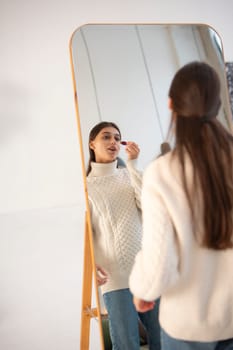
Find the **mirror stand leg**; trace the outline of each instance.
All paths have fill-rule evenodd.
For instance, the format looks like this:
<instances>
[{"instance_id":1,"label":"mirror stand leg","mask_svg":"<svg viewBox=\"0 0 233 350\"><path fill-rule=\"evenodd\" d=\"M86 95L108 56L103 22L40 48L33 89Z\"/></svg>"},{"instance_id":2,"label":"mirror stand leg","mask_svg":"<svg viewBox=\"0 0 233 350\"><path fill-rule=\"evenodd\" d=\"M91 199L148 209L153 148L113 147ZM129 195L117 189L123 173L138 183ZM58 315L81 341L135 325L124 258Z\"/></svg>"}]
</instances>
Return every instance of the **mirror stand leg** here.
<instances>
[{"instance_id":1,"label":"mirror stand leg","mask_svg":"<svg viewBox=\"0 0 233 350\"><path fill-rule=\"evenodd\" d=\"M81 320L80 349L83 350L89 350L90 325L91 315L89 311L91 309L92 287L92 272L93 274L92 266L92 262L90 246L89 235L87 221L85 223L84 252L83 278L82 301L82 311Z\"/></svg>"},{"instance_id":2,"label":"mirror stand leg","mask_svg":"<svg viewBox=\"0 0 233 350\"><path fill-rule=\"evenodd\" d=\"M90 334L90 322L92 317L97 318L99 325L100 337L101 349L104 350L104 344L102 326L102 319L100 309L100 304L98 294L98 289L96 277L94 256L93 251L91 244L91 239L90 235L92 234L89 228L87 217L86 214L85 225L84 247L83 276L82 303L81 322L80 347L80 350L89 350ZM92 302L92 282L93 272L94 274L94 278L96 293L97 308L92 308L91 304Z\"/></svg>"}]
</instances>

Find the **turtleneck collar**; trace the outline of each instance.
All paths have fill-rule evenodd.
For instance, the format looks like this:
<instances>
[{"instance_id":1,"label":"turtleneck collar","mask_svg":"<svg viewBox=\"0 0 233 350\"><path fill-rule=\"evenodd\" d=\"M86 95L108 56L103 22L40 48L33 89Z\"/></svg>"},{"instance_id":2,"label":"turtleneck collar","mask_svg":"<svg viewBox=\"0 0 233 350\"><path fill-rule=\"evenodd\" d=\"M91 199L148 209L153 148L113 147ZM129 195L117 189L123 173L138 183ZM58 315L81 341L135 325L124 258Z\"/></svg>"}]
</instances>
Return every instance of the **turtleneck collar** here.
<instances>
[{"instance_id":1,"label":"turtleneck collar","mask_svg":"<svg viewBox=\"0 0 233 350\"><path fill-rule=\"evenodd\" d=\"M88 176L91 177L97 177L102 176L113 175L117 169L117 160L114 161L110 163L101 163L91 162L91 171Z\"/></svg>"}]
</instances>

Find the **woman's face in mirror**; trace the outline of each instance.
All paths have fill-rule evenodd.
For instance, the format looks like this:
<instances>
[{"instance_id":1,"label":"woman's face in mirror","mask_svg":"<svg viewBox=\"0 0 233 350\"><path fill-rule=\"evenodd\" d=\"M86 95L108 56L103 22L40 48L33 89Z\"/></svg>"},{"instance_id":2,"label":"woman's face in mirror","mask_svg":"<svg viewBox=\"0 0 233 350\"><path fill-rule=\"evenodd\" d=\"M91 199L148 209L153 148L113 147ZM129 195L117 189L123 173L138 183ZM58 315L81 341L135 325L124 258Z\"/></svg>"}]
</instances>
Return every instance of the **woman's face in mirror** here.
<instances>
[{"instance_id":1,"label":"woman's face in mirror","mask_svg":"<svg viewBox=\"0 0 233 350\"><path fill-rule=\"evenodd\" d=\"M97 163L109 163L115 160L119 154L121 137L118 130L113 127L105 127L98 133L94 140L91 141L89 147L94 151L95 155L95 159Z\"/></svg>"}]
</instances>

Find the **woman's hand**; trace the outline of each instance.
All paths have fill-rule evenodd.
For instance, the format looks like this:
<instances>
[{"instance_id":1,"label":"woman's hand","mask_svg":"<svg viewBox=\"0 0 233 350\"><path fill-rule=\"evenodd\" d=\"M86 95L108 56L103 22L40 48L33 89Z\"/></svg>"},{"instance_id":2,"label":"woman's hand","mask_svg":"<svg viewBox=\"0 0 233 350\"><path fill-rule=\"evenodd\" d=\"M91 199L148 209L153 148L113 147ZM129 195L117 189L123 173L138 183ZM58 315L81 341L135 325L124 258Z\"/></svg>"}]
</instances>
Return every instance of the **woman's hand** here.
<instances>
[{"instance_id":1,"label":"woman's hand","mask_svg":"<svg viewBox=\"0 0 233 350\"><path fill-rule=\"evenodd\" d=\"M97 285L100 286L104 284L108 281L108 275L106 271L101 267L98 265L96 265L96 271L97 281Z\"/></svg>"},{"instance_id":2,"label":"woman's hand","mask_svg":"<svg viewBox=\"0 0 233 350\"><path fill-rule=\"evenodd\" d=\"M129 161L130 160L137 159L139 154L140 150L138 146L135 142L129 141L127 141L127 144L125 150L128 156Z\"/></svg>"},{"instance_id":3,"label":"woman's hand","mask_svg":"<svg viewBox=\"0 0 233 350\"><path fill-rule=\"evenodd\" d=\"M146 312L153 309L155 305L155 301L147 301L134 297L133 300L133 302L137 311L140 312Z\"/></svg>"}]
</instances>

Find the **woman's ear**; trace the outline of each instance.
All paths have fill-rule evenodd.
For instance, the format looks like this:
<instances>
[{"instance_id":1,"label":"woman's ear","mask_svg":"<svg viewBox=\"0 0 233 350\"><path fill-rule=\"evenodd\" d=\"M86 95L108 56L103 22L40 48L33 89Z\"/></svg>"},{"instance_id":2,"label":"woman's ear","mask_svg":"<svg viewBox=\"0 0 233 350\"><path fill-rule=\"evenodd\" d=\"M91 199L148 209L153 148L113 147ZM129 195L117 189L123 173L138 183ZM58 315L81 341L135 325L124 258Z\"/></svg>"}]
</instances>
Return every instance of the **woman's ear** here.
<instances>
[{"instance_id":1,"label":"woman's ear","mask_svg":"<svg viewBox=\"0 0 233 350\"><path fill-rule=\"evenodd\" d=\"M90 149L94 150L94 146L93 141L90 141L89 146Z\"/></svg>"},{"instance_id":2,"label":"woman's ear","mask_svg":"<svg viewBox=\"0 0 233 350\"><path fill-rule=\"evenodd\" d=\"M168 101L168 108L171 110L173 110L173 105L172 100L169 96Z\"/></svg>"}]
</instances>

